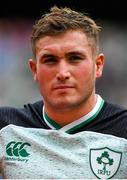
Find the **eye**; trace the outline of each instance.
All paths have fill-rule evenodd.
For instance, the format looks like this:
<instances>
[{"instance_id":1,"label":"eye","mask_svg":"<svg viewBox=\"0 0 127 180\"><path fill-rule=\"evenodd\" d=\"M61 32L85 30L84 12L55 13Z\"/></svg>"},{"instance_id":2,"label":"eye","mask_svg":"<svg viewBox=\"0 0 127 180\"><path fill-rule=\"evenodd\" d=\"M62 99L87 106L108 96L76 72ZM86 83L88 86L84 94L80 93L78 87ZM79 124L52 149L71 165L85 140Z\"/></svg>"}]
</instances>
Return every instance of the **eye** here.
<instances>
[{"instance_id":1,"label":"eye","mask_svg":"<svg viewBox=\"0 0 127 180\"><path fill-rule=\"evenodd\" d=\"M78 62L83 59L81 56L77 55L73 55L69 57L69 61L74 62Z\"/></svg>"},{"instance_id":2,"label":"eye","mask_svg":"<svg viewBox=\"0 0 127 180\"><path fill-rule=\"evenodd\" d=\"M48 58L45 58L43 61L43 63L48 65L52 65L57 63L57 59L52 57Z\"/></svg>"}]
</instances>

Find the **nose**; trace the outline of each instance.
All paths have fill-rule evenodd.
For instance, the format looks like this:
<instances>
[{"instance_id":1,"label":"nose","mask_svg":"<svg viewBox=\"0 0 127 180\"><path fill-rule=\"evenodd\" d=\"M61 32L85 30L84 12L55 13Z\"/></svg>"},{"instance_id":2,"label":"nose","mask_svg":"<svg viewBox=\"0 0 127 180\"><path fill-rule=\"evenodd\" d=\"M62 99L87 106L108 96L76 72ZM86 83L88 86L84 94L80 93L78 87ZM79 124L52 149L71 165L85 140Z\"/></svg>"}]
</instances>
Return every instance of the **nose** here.
<instances>
[{"instance_id":1,"label":"nose","mask_svg":"<svg viewBox=\"0 0 127 180\"><path fill-rule=\"evenodd\" d=\"M70 78L70 75L69 64L67 64L67 62L62 61L64 62L61 61L58 66L58 72L57 70L56 78L60 81L64 81Z\"/></svg>"}]
</instances>

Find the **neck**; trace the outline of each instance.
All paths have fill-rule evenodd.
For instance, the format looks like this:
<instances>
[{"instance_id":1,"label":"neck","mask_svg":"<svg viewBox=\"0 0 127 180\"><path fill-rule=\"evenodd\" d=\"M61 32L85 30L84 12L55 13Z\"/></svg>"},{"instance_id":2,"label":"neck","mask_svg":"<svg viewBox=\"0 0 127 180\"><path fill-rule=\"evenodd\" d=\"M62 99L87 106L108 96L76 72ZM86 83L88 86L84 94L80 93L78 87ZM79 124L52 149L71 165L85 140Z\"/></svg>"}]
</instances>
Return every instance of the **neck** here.
<instances>
[{"instance_id":1,"label":"neck","mask_svg":"<svg viewBox=\"0 0 127 180\"><path fill-rule=\"evenodd\" d=\"M85 103L79 106L74 107L70 109L65 110L67 111L63 111L57 110L55 107L55 109L45 105L45 110L46 114L58 124L63 127L64 126L82 117L87 114L93 109L95 105L97 100L97 96L95 94L94 96L89 98Z\"/></svg>"}]
</instances>

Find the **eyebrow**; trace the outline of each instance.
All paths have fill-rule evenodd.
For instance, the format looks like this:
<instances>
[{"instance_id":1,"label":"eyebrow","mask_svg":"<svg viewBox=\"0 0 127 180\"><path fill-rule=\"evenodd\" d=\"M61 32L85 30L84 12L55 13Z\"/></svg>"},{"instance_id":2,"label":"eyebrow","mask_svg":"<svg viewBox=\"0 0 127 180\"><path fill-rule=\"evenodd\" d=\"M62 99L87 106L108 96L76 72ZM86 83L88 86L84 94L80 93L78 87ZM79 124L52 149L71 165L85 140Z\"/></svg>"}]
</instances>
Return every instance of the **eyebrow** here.
<instances>
[{"instance_id":1,"label":"eyebrow","mask_svg":"<svg viewBox=\"0 0 127 180\"><path fill-rule=\"evenodd\" d=\"M81 51L71 51L73 52L69 52L64 56L79 56L86 57L86 54Z\"/></svg>"},{"instance_id":2,"label":"eyebrow","mask_svg":"<svg viewBox=\"0 0 127 180\"><path fill-rule=\"evenodd\" d=\"M67 55L82 55L84 54L80 51L71 51L73 52L68 52Z\"/></svg>"},{"instance_id":3,"label":"eyebrow","mask_svg":"<svg viewBox=\"0 0 127 180\"><path fill-rule=\"evenodd\" d=\"M54 57L52 58L56 57L57 59L58 56L48 53L45 53L40 55L40 59L43 58L51 58Z\"/></svg>"}]
</instances>

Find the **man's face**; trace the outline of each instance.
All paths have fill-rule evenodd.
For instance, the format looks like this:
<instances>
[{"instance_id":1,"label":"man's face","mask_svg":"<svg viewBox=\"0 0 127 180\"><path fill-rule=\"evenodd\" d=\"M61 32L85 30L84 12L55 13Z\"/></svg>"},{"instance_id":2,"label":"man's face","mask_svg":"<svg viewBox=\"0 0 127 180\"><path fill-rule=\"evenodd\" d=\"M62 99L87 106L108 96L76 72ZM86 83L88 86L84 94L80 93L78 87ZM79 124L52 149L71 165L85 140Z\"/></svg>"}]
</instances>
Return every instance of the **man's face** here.
<instances>
[{"instance_id":1,"label":"man's face","mask_svg":"<svg viewBox=\"0 0 127 180\"><path fill-rule=\"evenodd\" d=\"M83 32L79 31L73 31L68 31L63 34L55 36L46 36L37 41L36 46L36 61L30 60L29 59L29 63L35 78L37 80L40 90L42 96L46 107L54 108L56 111L59 110L61 111L66 109L70 109L76 107L78 107L84 103L86 103L89 98L94 95L95 89L95 79L100 76L101 76L103 63L103 55L94 58L92 53L92 49L87 38Z\"/></svg>"}]
</instances>

